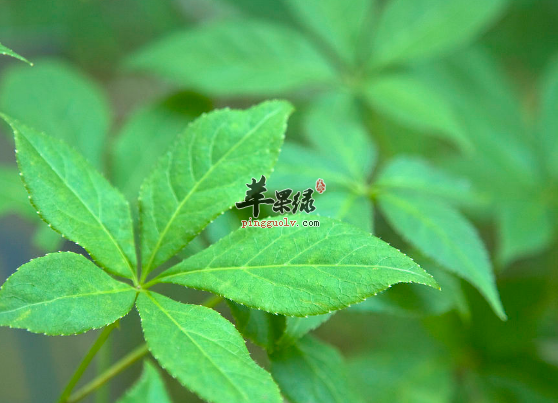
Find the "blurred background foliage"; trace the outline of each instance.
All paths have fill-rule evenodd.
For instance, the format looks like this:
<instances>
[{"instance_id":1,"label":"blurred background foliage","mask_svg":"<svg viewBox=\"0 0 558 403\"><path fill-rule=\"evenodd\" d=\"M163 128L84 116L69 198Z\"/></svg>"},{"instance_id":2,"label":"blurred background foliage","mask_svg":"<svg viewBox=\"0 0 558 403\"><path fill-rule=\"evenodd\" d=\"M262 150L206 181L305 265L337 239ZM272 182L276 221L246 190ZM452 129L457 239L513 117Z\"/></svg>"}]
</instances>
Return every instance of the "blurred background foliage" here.
<instances>
[{"instance_id":1,"label":"blurred background foliage","mask_svg":"<svg viewBox=\"0 0 558 403\"><path fill-rule=\"evenodd\" d=\"M316 328L311 335L268 356L256 346L276 341L265 317L223 304L220 308L255 343L250 347L256 359L267 366L271 359L274 375L293 402L304 401L294 383L316 385L317 402L324 386L302 364L292 367L305 354L318 365L325 356L334 361L334 389L354 391L364 402L558 402L558 97L558 2L551 0L303 0L52 0L0 0L0 41L35 63L34 68L4 56L0 61L0 110L65 141L77 148L134 203L142 180L184 125L202 113L218 107L245 107L265 98L287 98L298 108L289 125L286 143L267 189L312 188L318 176L326 180L327 192L316 196L317 213L345 220L372 232L410 255L434 275L444 289L439 292L415 285L399 285L350 309L301 325L305 331ZM52 402L95 337L94 331L81 336L50 338L17 330L0 329L0 402ZM18 178L9 130L2 124L0 142L0 278L1 282L29 259L58 249L79 251L39 221ZM138 319L130 315L96 362L99 371L141 342ZM242 211L223 214L181 253L182 258L196 252L237 228ZM101 402L119 397L141 373L139 364L89 400ZM174 401L198 401L173 379L164 379ZM166 286L179 300L202 301L204 294Z\"/></svg>"}]
</instances>

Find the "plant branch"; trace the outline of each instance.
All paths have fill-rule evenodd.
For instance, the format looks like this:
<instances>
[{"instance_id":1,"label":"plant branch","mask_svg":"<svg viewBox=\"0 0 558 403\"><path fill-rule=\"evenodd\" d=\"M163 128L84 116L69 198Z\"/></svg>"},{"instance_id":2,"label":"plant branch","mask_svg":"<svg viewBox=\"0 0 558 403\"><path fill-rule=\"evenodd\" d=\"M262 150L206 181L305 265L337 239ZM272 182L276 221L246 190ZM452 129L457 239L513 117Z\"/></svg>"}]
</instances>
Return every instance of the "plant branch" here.
<instances>
[{"instance_id":1,"label":"plant branch","mask_svg":"<svg viewBox=\"0 0 558 403\"><path fill-rule=\"evenodd\" d=\"M102 374L110 367L112 358L112 344L113 340L109 338L105 343L105 344L98 353L97 357L96 368L96 375L99 376ZM94 402L97 403L109 403L110 399L110 390L108 384L103 387L99 388L96 392Z\"/></svg>"},{"instance_id":2,"label":"plant branch","mask_svg":"<svg viewBox=\"0 0 558 403\"><path fill-rule=\"evenodd\" d=\"M104 328L97 339L81 362L65 388L61 394L58 403L67 403L72 391L95 356L96 354L105 342L114 328L118 325L118 320L116 322Z\"/></svg>"},{"instance_id":3,"label":"plant branch","mask_svg":"<svg viewBox=\"0 0 558 403\"><path fill-rule=\"evenodd\" d=\"M74 403L79 401L102 386L114 377L146 355L149 351L147 345L144 343L117 362L100 375L80 389L67 400L66 403Z\"/></svg>"}]
</instances>

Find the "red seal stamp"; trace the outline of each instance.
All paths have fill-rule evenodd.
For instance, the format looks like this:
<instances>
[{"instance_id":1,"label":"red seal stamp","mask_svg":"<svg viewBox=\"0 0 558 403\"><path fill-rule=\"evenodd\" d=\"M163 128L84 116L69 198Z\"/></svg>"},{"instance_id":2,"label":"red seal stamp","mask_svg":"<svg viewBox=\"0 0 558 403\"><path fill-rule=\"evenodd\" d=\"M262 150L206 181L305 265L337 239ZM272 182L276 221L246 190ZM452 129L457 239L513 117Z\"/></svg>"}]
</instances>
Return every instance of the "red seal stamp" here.
<instances>
[{"instance_id":1,"label":"red seal stamp","mask_svg":"<svg viewBox=\"0 0 558 403\"><path fill-rule=\"evenodd\" d=\"M324 182L320 177L316 182L316 191L321 194L325 191L326 187L325 183Z\"/></svg>"}]
</instances>

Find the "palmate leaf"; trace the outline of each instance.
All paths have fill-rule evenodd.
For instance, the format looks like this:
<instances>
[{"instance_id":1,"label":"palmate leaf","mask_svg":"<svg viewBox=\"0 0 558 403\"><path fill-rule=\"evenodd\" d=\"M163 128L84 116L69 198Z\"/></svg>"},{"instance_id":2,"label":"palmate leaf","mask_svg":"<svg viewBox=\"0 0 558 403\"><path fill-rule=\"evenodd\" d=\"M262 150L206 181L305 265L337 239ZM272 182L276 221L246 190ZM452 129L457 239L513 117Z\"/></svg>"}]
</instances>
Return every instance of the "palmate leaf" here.
<instances>
[{"instance_id":1,"label":"palmate leaf","mask_svg":"<svg viewBox=\"0 0 558 403\"><path fill-rule=\"evenodd\" d=\"M32 63L25 58L18 54L13 51L0 43L0 54L10 56L25 62L32 66L33 66L33 63Z\"/></svg>"},{"instance_id":2,"label":"palmate leaf","mask_svg":"<svg viewBox=\"0 0 558 403\"><path fill-rule=\"evenodd\" d=\"M144 363L144 368L142 376L139 380L117 403L171 403L171 400L166 390L164 382L158 371L153 364L146 360Z\"/></svg>"},{"instance_id":3,"label":"palmate leaf","mask_svg":"<svg viewBox=\"0 0 558 403\"><path fill-rule=\"evenodd\" d=\"M306 336L291 346L275 351L270 357L272 368L272 375L289 401L293 403L357 403L362 401L354 392L350 384L346 366L342 357L336 349L323 343L312 337Z\"/></svg>"},{"instance_id":4,"label":"palmate leaf","mask_svg":"<svg viewBox=\"0 0 558 403\"><path fill-rule=\"evenodd\" d=\"M292 109L289 103L279 101L265 102L245 111L231 110L220 110L204 115L191 124L178 138L171 150L160 160L156 168L143 184L140 193L140 215L142 227L142 260L144 267L143 278L153 269L173 256L201 231L210 221L244 197L247 183L254 177L269 174L277 158L286 131L286 121Z\"/></svg>"},{"instance_id":5,"label":"palmate leaf","mask_svg":"<svg viewBox=\"0 0 558 403\"><path fill-rule=\"evenodd\" d=\"M182 304L156 293L144 292L138 296L137 305L142 321L142 326L149 349L153 355L165 369L185 386L206 400L216 403L238 403L263 402L278 403L282 401L277 387L269 374L255 363L250 357L244 341L234 326L214 310L202 306Z\"/></svg>"},{"instance_id":6,"label":"palmate leaf","mask_svg":"<svg viewBox=\"0 0 558 403\"><path fill-rule=\"evenodd\" d=\"M378 76L367 83L364 88L364 97L371 107L388 117L401 124L453 142L465 150L470 149L470 144L456 115L450 104L444 99L438 91L429 86L420 78L407 73L392 73Z\"/></svg>"},{"instance_id":7,"label":"palmate leaf","mask_svg":"<svg viewBox=\"0 0 558 403\"><path fill-rule=\"evenodd\" d=\"M418 59L440 56L455 48L466 44L484 31L502 11L506 4L507 0L390 0L380 17L373 45L373 54L372 65L378 66Z\"/></svg>"},{"instance_id":8,"label":"palmate leaf","mask_svg":"<svg viewBox=\"0 0 558 403\"><path fill-rule=\"evenodd\" d=\"M434 279L409 258L379 239L353 226L325 217L309 216L300 214L289 217L298 221L300 226L268 228L250 227L239 229L212 246L162 273L158 281L177 284L210 291L248 306L290 316L301 316L322 314L349 306L400 282L411 282L438 287ZM300 221L308 218L319 219L320 227L303 227ZM280 221L284 217L273 217Z\"/></svg>"},{"instance_id":9,"label":"palmate leaf","mask_svg":"<svg viewBox=\"0 0 558 403\"><path fill-rule=\"evenodd\" d=\"M129 206L122 195L79 154L61 141L38 132L7 116L1 115L12 127L15 137L18 164L32 203L38 210L42 218L61 234L84 247L99 264L109 272L130 278L135 277L136 259L131 215Z\"/></svg>"},{"instance_id":10,"label":"palmate leaf","mask_svg":"<svg viewBox=\"0 0 558 403\"><path fill-rule=\"evenodd\" d=\"M478 192L479 200L498 210L496 216L498 227L497 233L499 238L498 257L500 263L506 264L517 258L542 250L552 238L553 221L548 219L551 212L543 195L548 182L543 174L545 158L539 158L552 150L552 141L543 145L539 152L534 149L526 134L521 110L520 99L514 92L503 71L489 53L474 48L456 54L441 63L421 65L417 73L436 89L443 91L444 97L455 106L469 137L475 145L475 153L465 158L446 160L445 167L461 175L466 175ZM548 117L552 118L550 108Z\"/></svg>"},{"instance_id":11,"label":"palmate leaf","mask_svg":"<svg viewBox=\"0 0 558 403\"><path fill-rule=\"evenodd\" d=\"M5 283L0 290L0 325L26 329L32 332L53 335L66 335L80 333L110 324L128 313L133 305L137 290L128 285L113 279L84 257L70 252L60 252L36 259L20 267Z\"/></svg>"},{"instance_id":12,"label":"palmate leaf","mask_svg":"<svg viewBox=\"0 0 558 403\"><path fill-rule=\"evenodd\" d=\"M498 316L502 319L506 318L498 293L488 254L474 227L455 209L437 200L415 194L411 194L400 191L379 194L378 198L380 208L389 222L398 233L425 254L446 268L457 274L475 286L488 301Z\"/></svg>"},{"instance_id":13,"label":"palmate leaf","mask_svg":"<svg viewBox=\"0 0 558 403\"><path fill-rule=\"evenodd\" d=\"M60 139L74 147L93 165L99 170L102 166L102 158L105 141L110 122L110 114L107 100L96 84L71 65L55 60L40 60L33 69L15 66L3 75L0 87L0 110L12 117L21 121L38 130Z\"/></svg>"},{"instance_id":14,"label":"palmate leaf","mask_svg":"<svg viewBox=\"0 0 558 403\"><path fill-rule=\"evenodd\" d=\"M334 80L334 72L327 62L313 47L304 36L286 26L246 19L209 24L198 28L176 33L142 50L127 61L127 66L132 69L150 72L171 80L181 85L191 87L213 95L263 95L278 94L305 87L320 85Z\"/></svg>"},{"instance_id":15,"label":"palmate leaf","mask_svg":"<svg viewBox=\"0 0 558 403\"><path fill-rule=\"evenodd\" d=\"M307 0L303 1L287 0L287 4L295 17L321 40L325 42L344 62L353 63L357 60L360 43L365 32L366 24L370 20L375 7L375 0L356 0L347 2L342 0Z\"/></svg>"}]
</instances>

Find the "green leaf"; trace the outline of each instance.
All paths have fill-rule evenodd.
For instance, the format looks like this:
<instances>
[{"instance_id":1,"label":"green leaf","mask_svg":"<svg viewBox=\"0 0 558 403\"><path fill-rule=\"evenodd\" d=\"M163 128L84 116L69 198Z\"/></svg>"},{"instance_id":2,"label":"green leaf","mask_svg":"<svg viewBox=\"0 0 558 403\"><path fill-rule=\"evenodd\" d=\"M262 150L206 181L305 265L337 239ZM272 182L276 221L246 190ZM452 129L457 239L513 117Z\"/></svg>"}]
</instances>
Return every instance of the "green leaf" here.
<instances>
[{"instance_id":1,"label":"green leaf","mask_svg":"<svg viewBox=\"0 0 558 403\"><path fill-rule=\"evenodd\" d=\"M377 151L361 121L355 101L349 94L337 92L331 92L317 99L311 106L307 113L303 122L306 136L313 149L290 143L285 143L270 184L276 189L313 187L317 179L321 178L325 181L327 189L332 190L350 191L356 195L365 195L367 186L367 180L375 163ZM338 135L343 132L343 136Z\"/></svg>"},{"instance_id":2,"label":"green leaf","mask_svg":"<svg viewBox=\"0 0 558 403\"><path fill-rule=\"evenodd\" d=\"M307 336L286 349L278 350L270 355L272 366L272 375L287 398L293 403L353 403L362 401L354 394L354 390L350 386L346 366L342 357L336 349L309 336Z\"/></svg>"},{"instance_id":3,"label":"green leaf","mask_svg":"<svg viewBox=\"0 0 558 403\"><path fill-rule=\"evenodd\" d=\"M244 198L246 187L252 177L268 175L276 161L286 128L286 121L292 110L290 104L280 101L268 101L244 111L226 109L213 112L196 120L178 138L172 149L162 157L156 168L143 184L140 193L140 205L142 229L142 261L144 266L143 279L153 269L173 256L203 229L214 218Z\"/></svg>"},{"instance_id":4,"label":"green leaf","mask_svg":"<svg viewBox=\"0 0 558 403\"><path fill-rule=\"evenodd\" d=\"M442 56L454 49L460 47L473 40L487 29L501 13L508 2L504 0L391 0L387 5L379 20L373 46L373 66L380 66L412 60Z\"/></svg>"},{"instance_id":5,"label":"green leaf","mask_svg":"<svg viewBox=\"0 0 558 403\"><path fill-rule=\"evenodd\" d=\"M290 316L301 316L322 314L349 306L400 282L413 282L437 287L435 280L409 258L379 239L353 226L328 218L299 214L284 216L297 221L301 226L266 228L253 227L241 228L200 253L167 270L160 277L158 281L177 284L210 291L248 306ZM319 219L321 227L305 227L300 224L302 219ZM284 217L274 217L278 221Z\"/></svg>"},{"instance_id":6,"label":"green leaf","mask_svg":"<svg viewBox=\"0 0 558 403\"><path fill-rule=\"evenodd\" d=\"M253 343L262 347L269 351L272 351L276 342L282 334L285 329L285 317L271 314L264 311L249 308L231 301L227 300L227 302L235 319L236 327L241 334L252 341Z\"/></svg>"},{"instance_id":7,"label":"green leaf","mask_svg":"<svg viewBox=\"0 0 558 403\"><path fill-rule=\"evenodd\" d=\"M171 403L171 400L166 390L164 382L156 367L147 360L145 360L143 374L139 380L117 403Z\"/></svg>"},{"instance_id":8,"label":"green leaf","mask_svg":"<svg viewBox=\"0 0 558 403\"><path fill-rule=\"evenodd\" d=\"M269 182L269 188L281 190L285 188L300 189L304 189L310 187L314 187L318 178L322 178L326 184L326 190L331 189L343 190L352 189L359 193L363 193L363 184L350 176L339 162L333 160L328 156L291 142L285 142L281 150L281 153L272 177Z\"/></svg>"},{"instance_id":9,"label":"green leaf","mask_svg":"<svg viewBox=\"0 0 558 403\"><path fill-rule=\"evenodd\" d=\"M481 240L474 227L455 209L439 201L414 194L395 192L381 193L378 198L380 207L392 227L404 238L428 256L474 285L488 301L498 316L505 321L506 317L500 300L488 254Z\"/></svg>"},{"instance_id":10,"label":"green leaf","mask_svg":"<svg viewBox=\"0 0 558 403\"><path fill-rule=\"evenodd\" d=\"M451 174L428 164L425 160L416 157L406 156L398 156L391 160L383 169L374 185L380 189L386 189L388 192L394 190L403 190L414 191L424 195L429 195L455 202L459 202L463 200L472 198L470 183L464 179L455 177Z\"/></svg>"},{"instance_id":11,"label":"green leaf","mask_svg":"<svg viewBox=\"0 0 558 403\"><path fill-rule=\"evenodd\" d=\"M5 113L41 131L61 139L78 150L99 170L102 166L106 135L110 124L110 115L108 105L104 95L94 82L70 65L54 60L39 61L33 69L19 67L10 69L4 74L0 88L0 110Z\"/></svg>"},{"instance_id":12,"label":"green leaf","mask_svg":"<svg viewBox=\"0 0 558 403\"><path fill-rule=\"evenodd\" d=\"M328 217L338 219L353 225L369 233L373 233L374 207L368 195L358 194L346 191L332 191L326 189L325 193L316 197L316 201L315 205L320 216ZM326 186L329 184L326 181Z\"/></svg>"},{"instance_id":13,"label":"green leaf","mask_svg":"<svg viewBox=\"0 0 558 403\"><path fill-rule=\"evenodd\" d=\"M264 348L269 351L273 351L276 342L283 333L285 329L286 318L281 315L274 315L264 311L247 307L229 300L226 301L235 320L235 325L238 330L245 338L249 339L255 344ZM240 222L238 218L234 215L232 211L229 211L220 216L206 228L207 235L211 243L215 243L233 231L239 228Z\"/></svg>"},{"instance_id":14,"label":"green leaf","mask_svg":"<svg viewBox=\"0 0 558 403\"><path fill-rule=\"evenodd\" d=\"M48 335L66 335L80 333L110 324L127 314L133 305L137 291L128 285L113 279L84 257L70 252L60 252L33 260L19 268L4 284L0 290L0 326L8 326L16 328L23 328L35 333L44 333Z\"/></svg>"},{"instance_id":15,"label":"green leaf","mask_svg":"<svg viewBox=\"0 0 558 403\"><path fill-rule=\"evenodd\" d=\"M133 113L121 129L112 148L112 162L115 184L125 195L130 200L136 198L142 182L151 171L162 154L167 151L178 134L183 132L189 122L202 113L210 109L209 102L201 97L186 93L178 93L161 102L144 107Z\"/></svg>"},{"instance_id":16,"label":"green leaf","mask_svg":"<svg viewBox=\"0 0 558 403\"><path fill-rule=\"evenodd\" d=\"M6 47L0 43L0 54L5 55L7 55L15 58L27 63L31 66L33 66L33 63L32 63L28 60L20 55L14 52L10 49Z\"/></svg>"},{"instance_id":17,"label":"green leaf","mask_svg":"<svg viewBox=\"0 0 558 403\"><path fill-rule=\"evenodd\" d=\"M367 83L364 89L364 96L367 102L381 113L401 124L453 142L465 149L470 148L469 141L466 137L455 113L445 99L441 96L439 92L428 86L420 79L409 74L399 73L392 73L379 76Z\"/></svg>"},{"instance_id":18,"label":"green leaf","mask_svg":"<svg viewBox=\"0 0 558 403\"><path fill-rule=\"evenodd\" d=\"M270 375L252 360L242 338L234 326L214 310L202 306L182 304L156 293L144 292L139 295L137 305L142 321L142 326L148 346L152 354L166 370L186 387L204 399L215 403L264 402L281 403L281 398L278 389Z\"/></svg>"},{"instance_id":19,"label":"green leaf","mask_svg":"<svg viewBox=\"0 0 558 403\"><path fill-rule=\"evenodd\" d=\"M122 195L79 154L61 141L38 132L4 115L0 115L12 126L15 137L18 164L32 203L37 209L43 219L64 236L85 248L95 260L109 272L130 278L135 278L136 259L131 215L129 206Z\"/></svg>"},{"instance_id":20,"label":"green leaf","mask_svg":"<svg viewBox=\"0 0 558 403\"><path fill-rule=\"evenodd\" d=\"M334 313L327 313L329 314L311 316L306 318L296 317L286 317L286 327L281 337L276 343L282 346L287 346L294 343L311 331L317 328L325 322L329 320ZM377 297L369 299L369 300L377 298Z\"/></svg>"},{"instance_id":21,"label":"green leaf","mask_svg":"<svg viewBox=\"0 0 558 403\"><path fill-rule=\"evenodd\" d=\"M362 122L356 103L352 96L347 93L330 93L314 101L305 117L304 124L306 136L314 148L329 160L333 161L338 168L354 180L365 183L370 175L377 158L377 150ZM297 2L301 4L307 4L304 2Z\"/></svg>"},{"instance_id":22,"label":"green leaf","mask_svg":"<svg viewBox=\"0 0 558 403\"><path fill-rule=\"evenodd\" d=\"M303 121L306 137L314 149L305 148L291 143L285 144L270 184L274 189L280 190L285 188L302 189L315 186L317 179L322 178L326 184L326 192L321 195L316 194L316 204L320 215L344 220L370 232L372 231L372 205L367 194L367 181L375 164L377 151L361 121L358 109L353 98L349 94L338 92L330 92L312 103Z\"/></svg>"},{"instance_id":23,"label":"green leaf","mask_svg":"<svg viewBox=\"0 0 558 403\"><path fill-rule=\"evenodd\" d=\"M497 216L499 224L499 258L504 265L508 264L515 259L540 252L546 248L552 243L555 226L554 225L551 210L539 200L532 198L533 199L514 200L510 199L498 205L499 209Z\"/></svg>"},{"instance_id":24,"label":"green leaf","mask_svg":"<svg viewBox=\"0 0 558 403\"><path fill-rule=\"evenodd\" d=\"M315 329L330 318L333 314L316 315L303 318L299 317L286 317L282 315L276 315L257 309L247 307L229 300L227 302L235 319L236 327L243 336L249 339L255 344L264 348L270 353L274 351L277 345L283 348L295 342L309 332Z\"/></svg>"},{"instance_id":25,"label":"green leaf","mask_svg":"<svg viewBox=\"0 0 558 403\"><path fill-rule=\"evenodd\" d=\"M434 315L440 315L453 309L459 311L464 317L468 317L470 314L466 299L460 284L460 280L451 273L440 268L431 262L426 262L426 264L422 264L436 279L440 285L442 292L423 287L418 287L411 284L399 284L387 290L373 298L367 300L350 308L351 311L365 313L384 313L406 317L418 317Z\"/></svg>"},{"instance_id":26,"label":"green leaf","mask_svg":"<svg viewBox=\"0 0 558 403\"><path fill-rule=\"evenodd\" d=\"M503 67L499 65L495 56L486 49L477 46L453 53L449 56L435 63L428 62L413 64L412 73L421 79L428 86L439 92L452 106L467 130L467 136L474 142L478 137L483 138L487 135L486 131L490 131L490 136L496 136L502 139L499 144L512 134L521 133L524 126L520 98L514 89L514 83L510 80Z\"/></svg>"},{"instance_id":27,"label":"green leaf","mask_svg":"<svg viewBox=\"0 0 558 403\"><path fill-rule=\"evenodd\" d=\"M370 233L373 231L373 206L367 192L368 185L362 181L355 181L339 161L331 160L331 154L320 153L298 145L286 142L283 147L273 175L268 183L268 189L280 190L288 188L299 190L315 187L317 179L321 178L326 185L326 191L322 194L314 193L316 212L321 216L339 219L354 225Z\"/></svg>"},{"instance_id":28,"label":"green leaf","mask_svg":"<svg viewBox=\"0 0 558 403\"><path fill-rule=\"evenodd\" d=\"M171 35L133 55L126 64L129 68L153 73L184 86L190 87L212 95L273 95L310 86L315 86L330 82L334 79L334 72L327 62L313 47L304 36L286 26L252 20L238 20L210 24Z\"/></svg>"},{"instance_id":29,"label":"green leaf","mask_svg":"<svg viewBox=\"0 0 558 403\"><path fill-rule=\"evenodd\" d=\"M10 167L0 166L0 216L10 213L16 213L26 218L34 219L36 215L34 209L29 204L28 196L26 192L18 172L16 169Z\"/></svg>"},{"instance_id":30,"label":"green leaf","mask_svg":"<svg viewBox=\"0 0 558 403\"><path fill-rule=\"evenodd\" d=\"M303 1L293 0L287 0L287 4L296 18L344 60L349 63L354 63L357 59L357 50L361 44L362 35L365 31L366 23L370 21L371 15L374 10L374 0L356 0L347 2L342 0L307 0Z\"/></svg>"},{"instance_id":31,"label":"green leaf","mask_svg":"<svg viewBox=\"0 0 558 403\"><path fill-rule=\"evenodd\" d=\"M539 136L541 149L546 158L546 164L550 173L556 178L558 178L558 158L555 157L558 155L558 141L556 141L556 136L558 132L558 117L556 111L558 108L558 56L553 61L549 66L542 81L541 87L541 106L539 132Z\"/></svg>"}]
</instances>

